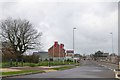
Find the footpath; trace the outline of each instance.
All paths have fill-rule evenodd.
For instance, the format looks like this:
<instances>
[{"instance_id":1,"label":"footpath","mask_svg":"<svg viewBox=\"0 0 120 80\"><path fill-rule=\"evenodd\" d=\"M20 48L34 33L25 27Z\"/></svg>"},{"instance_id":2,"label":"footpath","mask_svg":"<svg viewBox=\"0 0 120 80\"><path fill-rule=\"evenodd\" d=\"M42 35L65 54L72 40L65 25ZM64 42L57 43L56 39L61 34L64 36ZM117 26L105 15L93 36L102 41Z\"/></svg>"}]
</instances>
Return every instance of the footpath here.
<instances>
[{"instance_id":1,"label":"footpath","mask_svg":"<svg viewBox=\"0 0 120 80\"><path fill-rule=\"evenodd\" d=\"M97 63L95 60L95 63L99 65L109 69L113 71L116 69L118 69L118 65L116 64L105 62L98 61Z\"/></svg>"}]
</instances>

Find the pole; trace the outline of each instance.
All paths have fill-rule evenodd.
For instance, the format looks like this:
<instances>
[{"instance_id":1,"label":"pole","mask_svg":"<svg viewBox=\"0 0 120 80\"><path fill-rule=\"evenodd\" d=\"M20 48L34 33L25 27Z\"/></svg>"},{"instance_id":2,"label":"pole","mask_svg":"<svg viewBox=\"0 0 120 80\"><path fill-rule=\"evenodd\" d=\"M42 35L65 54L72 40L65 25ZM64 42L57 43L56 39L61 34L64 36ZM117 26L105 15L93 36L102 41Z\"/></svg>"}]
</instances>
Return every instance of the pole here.
<instances>
[{"instance_id":1,"label":"pole","mask_svg":"<svg viewBox=\"0 0 120 80\"><path fill-rule=\"evenodd\" d=\"M76 28L74 26L73 31L73 63L74 61L74 51L75 53L74 47L75 49L74 44L74 31Z\"/></svg>"},{"instance_id":2,"label":"pole","mask_svg":"<svg viewBox=\"0 0 120 80\"><path fill-rule=\"evenodd\" d=\"M112 53L114 53L113 42L113 32L112 35Z\"/></svg>"},{"instance_id":3,"label":"pole","mask_svg":"<svg viewBox=\"0 0 120 80\"><path fill-rule=\"evenodd\" d=\"M62 55L61 53L62 57L63 61L62 59L63 63L64 65L64 60L63 51L63 47L61 51Z\"/></svg>"},{"instance_id":4,"label":"pole","mask_svg":"<svg viewBox=\"0 0 120 80\"><path fill-rule=\"evenodd\" d=\"M64 60L65 60L65 56L64 49L62 51L63 53L63 65L65 61Z\"/></svg>"},{"instance_id":5,"label":"pole","mask_svg":"<svg viewBox=\"0 0 120 80\"><path fill-rule=\"evenodd\" d=\"M74 27L73 29L73 51L74 49ZM74 51L73 52L74 54Z\"/></svg>"},{"instance_id":6,"label":"pole","mask_svg":"<svg viewBox=\"0 0 120 80\"><path fill-rule=\"evenodd\" d=\"M112 36L112 53L114 53L113 41L113 33L112 32L110 33ZM120 69L120 62L118 60L118 69Z\"/></svg>"},{"instance_id":7,"label":"pole","mask_svg":"<svg viewBox=\"0 0 120 80\"><path fill-rule=\"evenodd\" d=\"M59 63L60 61L60 45L59 47Z\"/></svg>"},{"instance_id":8,"label":"pole","mask_svg":"<svg viewBox=\"0 0 120 80\"><path fill-rule=\"evenodd\" d=\"M54 61L54 44L53 47L53 54L52 59L53 57L53 63Z\"/></svg>"},{"instance_id":9,"label":"pole","mask_svg":"<svg viewBox=\"0 0 120 80\"><path fill-rule=\"evenodd\" d=\"M73 29L73 63L74 61L74 27Z\"/></svg>"},{"instance_id":10,"label":"pole","mask_svg":"<svg viewBox=\"0 0 120 80\"><path fill-rule=\"evenodd\" d=\"M111 33L112 43L112 53L114 53L113 42L113 33L111 31L110 35Z\"/></svg>"},{"instance_id":11,"label":"pole","mask_svg":"<svg viewBox=\"0 0 120 80\"><path fill-rule=\"evenodd\" d=\"M49 60L48 65L50 68L50 55L47 56L49 56Z\"/></svg>"}]
</instances>

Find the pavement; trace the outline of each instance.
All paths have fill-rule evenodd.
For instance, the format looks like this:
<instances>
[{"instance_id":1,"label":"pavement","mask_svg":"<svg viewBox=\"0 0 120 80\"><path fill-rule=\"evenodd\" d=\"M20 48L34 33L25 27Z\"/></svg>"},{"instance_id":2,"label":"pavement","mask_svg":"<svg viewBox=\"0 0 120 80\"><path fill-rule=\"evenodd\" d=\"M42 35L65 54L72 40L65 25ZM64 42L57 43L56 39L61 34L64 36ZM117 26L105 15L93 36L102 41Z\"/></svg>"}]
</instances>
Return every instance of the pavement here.
<instances>
[{"instance_id":1,"label":"pavement","mask_svg":"<svg viewBox=\"0 0 120 80\"><path fill-rule=\"evenodd\" d=\"M110 70L109 68L101 66L102 65L97 65L99 64L94 61L88 61L90 60L83 61L85 60L82 61L81 62L81 66L79 66L75 68L69 69L70 70L57 71L45 73L42 73L38 74L40 73L36 74L26 75L19 76L9 77L12 78L114 78L114 74L113 70Z\"/></svg>"},{"instance_id":2,"label":"pavement","mask_svg":"<svg viewBox=\"0 0 120 80\"><path fill-rule=\"evenodd\" d=\"M16 67L4 68L0 68L0 72L8 72L15 71L28 70L43 70L47 72L51 71L52 68L62 67L60 66L54 66L48 67L50 66L44 66L32 67L27 66L23 67ZM63 64L63 66L64 66L64 65ZM53 70L52 69L52 71L53 71Z\"/></svg>"},{"instance_id":3,"label":"pavement","mask_svg":"<svg viewBox=\"0 0 120 80\"><path fill-rule=\"evenodd\" d=\"M6 72L17 71L22 71L18 69L13 69L7 68L0 68L0 72Z\"/></svg>"},{"instance_id":4,"label":"pavement","mask_svg":"<svg viewBox=\"0 0 120 80\"><path fill-rule=\"evenodd\" d=\"M102 66L114 71L114 69L118 69L118 65L117 64L113 64L105 62L99 62L101 61L95 63L99 64L98 65Z\"/></svg>"}]
</instances>

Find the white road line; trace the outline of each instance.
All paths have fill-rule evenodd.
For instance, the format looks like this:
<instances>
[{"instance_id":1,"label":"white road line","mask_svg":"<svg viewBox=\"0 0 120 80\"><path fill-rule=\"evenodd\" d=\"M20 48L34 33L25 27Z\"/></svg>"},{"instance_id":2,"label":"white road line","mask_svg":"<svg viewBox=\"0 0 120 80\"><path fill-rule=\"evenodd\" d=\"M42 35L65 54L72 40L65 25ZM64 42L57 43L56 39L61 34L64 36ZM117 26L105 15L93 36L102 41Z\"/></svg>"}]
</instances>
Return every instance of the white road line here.
<instances>
[{"instance_id":1,"label":"white road line","mask_svg":"<svg viewBox=\"0 0 120 80\"><path fill-rule=\"evenodd\" d=\"M110 68L108 68L112 71L114 71L114 69Z\"/></svg>"}]
</instances>

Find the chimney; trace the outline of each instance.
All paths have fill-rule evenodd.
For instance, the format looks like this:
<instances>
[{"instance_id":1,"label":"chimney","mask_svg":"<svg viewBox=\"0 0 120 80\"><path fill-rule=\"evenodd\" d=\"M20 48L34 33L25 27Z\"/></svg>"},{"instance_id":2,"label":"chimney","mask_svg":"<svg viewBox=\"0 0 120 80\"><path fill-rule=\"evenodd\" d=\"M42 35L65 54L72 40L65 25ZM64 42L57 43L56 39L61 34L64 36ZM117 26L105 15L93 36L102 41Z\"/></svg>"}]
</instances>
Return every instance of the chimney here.
<instances>
[{"instance_id":1,"label":"chimney","mask_svg":"<svg viewBox=\"0 0 120 80\"><path fill-rule=\"evenodd\" d=\"M58 44L58 41L55 41L54 44Z\"/></svg>"},{"instance_id":2,"label":"chimney","mask_svg":"<svg viewBox=\"0 0 120 80\"><path fill-rule=\"evenodd\" d=\"M64 44L60 44L60 48L64 48Z\"/></svg>"},{"instance_id":3,"label":"chimney","mask_svg":"<svg viewBox=\"0 0 120 80\"><path fill-rule=\"evenodd\" d=\"M54 43L54 47L55 47L59 44L58 43L56 40Z\"/></svg>"}]
</instances>

